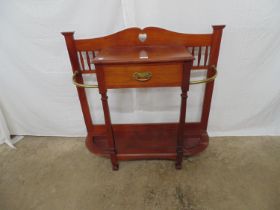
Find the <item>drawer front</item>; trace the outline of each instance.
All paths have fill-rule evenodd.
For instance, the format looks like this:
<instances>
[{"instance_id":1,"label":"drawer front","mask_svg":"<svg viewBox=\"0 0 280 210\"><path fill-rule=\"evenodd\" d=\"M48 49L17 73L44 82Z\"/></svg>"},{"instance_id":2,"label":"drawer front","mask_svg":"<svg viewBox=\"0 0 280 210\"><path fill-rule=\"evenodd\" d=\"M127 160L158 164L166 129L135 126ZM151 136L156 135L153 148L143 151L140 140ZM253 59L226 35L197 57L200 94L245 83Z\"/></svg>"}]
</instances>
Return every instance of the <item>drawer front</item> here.
<instances>
[{"instance_id":1,"label":"drawer front","mask_svg":"<svg viewBox=\"0 0 280 210\"><path fill-rule=\"evenodd\" d=\"M165 64L139 64L117 65L107 65L103 66L104 76L104 80L106 88L130 88L137 87L135 88L148 87L168 87L181 86L182 79L182 75L183 63L167 63Z\"/></svg>"}]
</instances>

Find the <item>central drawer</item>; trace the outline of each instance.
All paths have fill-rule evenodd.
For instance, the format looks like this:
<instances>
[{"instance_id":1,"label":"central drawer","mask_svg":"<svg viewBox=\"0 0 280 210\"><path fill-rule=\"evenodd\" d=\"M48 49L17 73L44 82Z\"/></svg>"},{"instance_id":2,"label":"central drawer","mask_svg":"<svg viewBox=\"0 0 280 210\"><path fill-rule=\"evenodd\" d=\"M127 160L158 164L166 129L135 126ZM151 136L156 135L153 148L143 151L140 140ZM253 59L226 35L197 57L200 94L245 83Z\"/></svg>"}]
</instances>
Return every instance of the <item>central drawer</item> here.
<instances>
[{"instance_id":1,"label":"central drawer","mask_svg":"<svg viewBox=\"0 0 280 210\"><path fill-rule=\"evenodd\" d=\"M119 64L103 65L102 69L104 73L104 80L106 88L112 89L115 88L131 88L136 87L134 88L149 87L168 87L181 86L182 78L183 63L151 63L147 64Z\"/></svg>"}]
</instances>

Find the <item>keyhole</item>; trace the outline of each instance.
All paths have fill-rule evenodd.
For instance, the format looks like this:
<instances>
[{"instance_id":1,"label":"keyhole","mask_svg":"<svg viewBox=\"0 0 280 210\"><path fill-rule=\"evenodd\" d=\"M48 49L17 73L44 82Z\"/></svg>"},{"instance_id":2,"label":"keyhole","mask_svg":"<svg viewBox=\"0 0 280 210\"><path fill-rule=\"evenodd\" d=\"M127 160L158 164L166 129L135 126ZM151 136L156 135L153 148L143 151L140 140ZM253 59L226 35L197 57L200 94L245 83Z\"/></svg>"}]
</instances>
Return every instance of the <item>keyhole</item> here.
<instances>
[{"instance_id":1,"label":"keyhole","mask_svg":"<svg viewBox=\"0 0 280 210\"><path fill-rule=\"evenodd\" d=\"M140 33L138 36L139 41L144 42L145 42L147 38L147 34L145 33Z\"/></svg>"}]
</instances>

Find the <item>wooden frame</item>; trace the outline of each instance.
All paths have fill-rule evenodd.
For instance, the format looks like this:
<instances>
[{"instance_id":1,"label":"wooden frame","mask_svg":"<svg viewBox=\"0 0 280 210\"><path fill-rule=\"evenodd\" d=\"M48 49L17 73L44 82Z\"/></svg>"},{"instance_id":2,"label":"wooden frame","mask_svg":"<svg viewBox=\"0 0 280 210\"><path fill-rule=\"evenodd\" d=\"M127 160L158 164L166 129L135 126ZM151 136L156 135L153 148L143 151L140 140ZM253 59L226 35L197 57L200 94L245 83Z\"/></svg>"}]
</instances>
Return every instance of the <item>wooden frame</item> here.
<instances>
[{"instance_id":1,"label":"wooden frame","mask_svg":"<svg viewBox=\"0 0 280 210\"><path fill-rule=\"evenodd\" d=\"M185 46L196 59L191 70L207 70L207 76L210 77L215 73L211 66L217 66L222 33L224 25L218 26L213 26L213 32L208 34L188 34L178 33L155 27L150 27L142 29L138 28L130 28L105 37L90 39L74 39L74 32L63 32L65 39L73 73L79 72L76 78L76 82L84 84L82 74L90 74L98 72L97 77L104 113L105 121L105 125L97 125L92 122L90 111L86 95L85 89L77 86L77 89L86 126L88 134L86 141L86 145L89 150L94 153L101 156L110 157L114 170L118 170L118 160L147 159L169 159L176 160L176 169L181 168L182 157L194 155L202 151L207 147L209 140L207 132L207 128L211 104L214 82L207 83L205 89L201 119L199 123L185 123L186 100L189 81L183 80L182 89L182 98L180 119L180 123L132 124L112 125L110 117L109 108L107 100L107 89L104 84L104 74L102 70L103 66L95 63L96 71L92 65L92 61L100 50L113 47L152 46L167 45ZM153 133L160 133L160 138L165 139L169 139L178 133L177 144L166 140L167 148L163 153L157 147L148 151L139 149L143 145L145 141L149 144L161 143L148 136ZM142 141L135 142L135 148L131 147L127 149L126 146L132 142L128 140L136 137L130 131L140 134ZM146 38L144 43L138 37L145 34ZM187 71L184 78L189 78L190 71ZM189 69L192 65L187 64ZM128 150L128 152L118 152Z\"/></svg>"}]
</instances>

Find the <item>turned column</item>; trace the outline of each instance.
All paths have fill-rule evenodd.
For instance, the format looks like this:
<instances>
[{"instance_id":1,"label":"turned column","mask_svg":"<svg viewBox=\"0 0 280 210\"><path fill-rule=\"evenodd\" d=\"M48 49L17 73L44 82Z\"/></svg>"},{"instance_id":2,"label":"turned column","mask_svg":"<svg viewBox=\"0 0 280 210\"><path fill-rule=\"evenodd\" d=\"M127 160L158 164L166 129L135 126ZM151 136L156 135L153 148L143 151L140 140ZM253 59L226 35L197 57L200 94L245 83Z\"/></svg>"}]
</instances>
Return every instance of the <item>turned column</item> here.
<instances>
[{"instance_id":1,"label":"turned column","mask_svg":"<svg viewBox=\"0 0 280 210\"><path fill-rule=\"evenodd\" d=\"M176 165L175 163L176 169L180 169L182 168L182 164L184 144L184 139L185 121L186 117L187 99L187 95L189 88L190 73L192 65L192 61L190 62L186 62L184 63L182 73L183 71L181 90L181 100L180 117L178 127L177 139L176 156Z\"/></svg>"},{"instance_id":2,"label":"turned column","mask_svg":"<svg viewBox=\"0 0 280 210\"><path fill-rule=\"evenodd\" d=\"M104 75L103 70L101 65L96 65L96 73L99 86L99 92L101 95L101 99L103 108L105 123L106 129L106 133L108 146L107 150L110 155L110 157L112 165L113 170L117 170L119 169L119 165L118 163L116 147L114 137L113 131L110 114L108 102L107 89L103 81L104 81Z\"/></svg>"}]
</instances>

